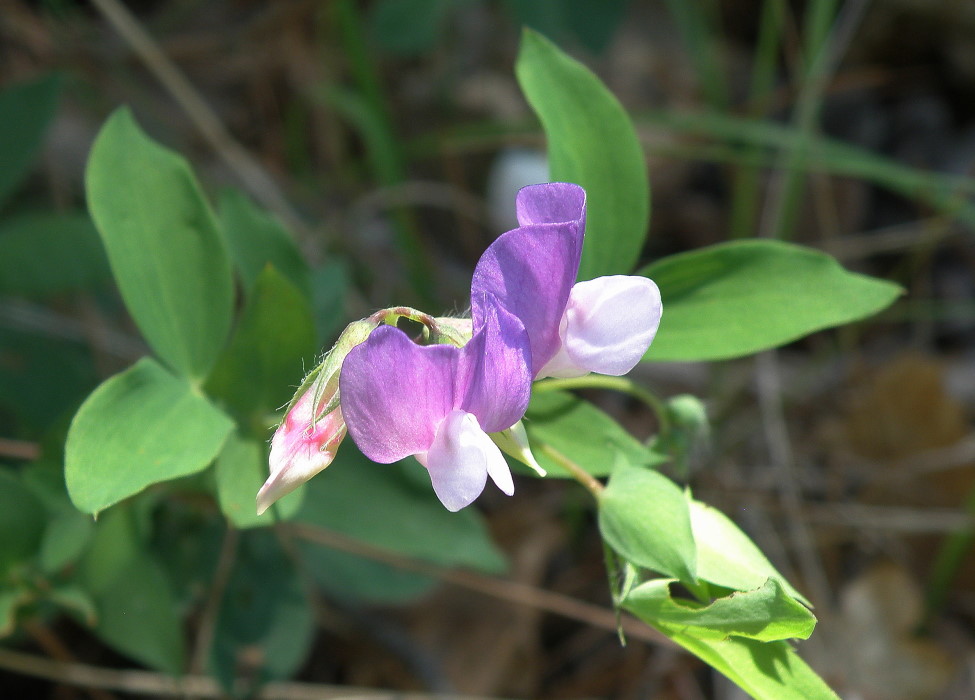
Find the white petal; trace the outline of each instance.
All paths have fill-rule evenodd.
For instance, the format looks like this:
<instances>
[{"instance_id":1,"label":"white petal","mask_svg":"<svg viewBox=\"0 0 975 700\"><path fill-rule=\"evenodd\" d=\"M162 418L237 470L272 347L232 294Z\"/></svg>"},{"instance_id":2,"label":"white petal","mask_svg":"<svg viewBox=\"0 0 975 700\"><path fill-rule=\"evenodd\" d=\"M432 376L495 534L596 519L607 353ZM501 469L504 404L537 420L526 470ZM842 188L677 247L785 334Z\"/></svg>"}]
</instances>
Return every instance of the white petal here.
<instances>
[{"instance_id":1,"label":"white petal","mask_svg":"<svg viewBox=\"0 0 975 700\"><path fill-rule=\"evenodd\" d=\"M575 284L571 292L564 317L563 349L572 365L602 374L619 376L627 373L639 362L651 344L660 322L662 308L659 290L654 282L645 277L620 275L603 277Z\"/></svg>"},{"instance_id":2,"label":"white petal","mask_svg":"<svg viewBox=\"0 0 975 700\"><path fill-rule=\"evenodd\" d=\"M501 452L481 428L475 416L464 411L453 410L443 421L438 428L435 439L429 451L416 457L429 471L433 487L438 497L448 510L457 511L471 503L482 492L489 474L502 491L510 495L514 491L511 476Z\"/></svg>"}]
</instances>

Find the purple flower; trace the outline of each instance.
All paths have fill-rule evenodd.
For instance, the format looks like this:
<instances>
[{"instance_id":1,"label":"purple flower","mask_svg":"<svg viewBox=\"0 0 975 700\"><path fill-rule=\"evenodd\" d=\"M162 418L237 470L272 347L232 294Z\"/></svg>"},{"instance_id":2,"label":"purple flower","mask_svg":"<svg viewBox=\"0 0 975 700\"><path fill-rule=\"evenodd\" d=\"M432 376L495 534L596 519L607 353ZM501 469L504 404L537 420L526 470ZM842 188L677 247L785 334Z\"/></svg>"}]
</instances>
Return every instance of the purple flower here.
<instances>
[{"instance_id":1,"label":"purple flower","mask_svg":"<svg viewBox=\"0 0 975 700\"><path fill-rule=\"evenodd\" d=\"M476 328L488 311L483 300L492 298L522 321L530 339L532 377L578 377L591 372L620 376L628 372L643 357L657 330L661 315L661 302L658 287L646 277L618 275L575 283L580 264L585 226L585 192L580 186L567 183L549 183L522 188L516 200L516 212L520 227L501 235L483 254L475 269L472 286L472 318Z\"/></svg>"},{"instance_id":2,"label":"purple flower","mask_svg":"<svg viewBox=\"0 0 975 700\"><path fill-rule=\"evenodd\" d=\"M528 337L520 320L488 298L479 299L480 314L470 341L462 347L447 345L418 346L403 331L391 326L380 326L345 358L340 381L342 408L349 433L364 454L375 462L390 463L413 455L428 469L436 495L449 510L456 511L468 505L483 491L488 475L503 492L511 496L515 487L503 454L487 434L508 429L523 417L529 400L531 379Z\"/></svg>"}]
</instances>

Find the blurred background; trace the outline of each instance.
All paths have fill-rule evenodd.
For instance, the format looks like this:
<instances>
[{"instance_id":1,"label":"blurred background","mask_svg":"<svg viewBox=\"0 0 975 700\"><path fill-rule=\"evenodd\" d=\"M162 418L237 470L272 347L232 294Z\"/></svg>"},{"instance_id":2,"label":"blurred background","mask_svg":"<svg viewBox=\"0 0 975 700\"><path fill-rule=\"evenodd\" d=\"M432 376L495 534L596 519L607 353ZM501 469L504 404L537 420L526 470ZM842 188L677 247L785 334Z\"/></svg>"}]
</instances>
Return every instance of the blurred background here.
<instances>
[{"instance_id":1,"label":"blurred background","mask_svg":"<svg viewBox=\"0 0 975 700\"><path fill-rule=\"evenodd\" d=\"M345 323L395 302L437 312L463 309L475 260L495 236L511 227L517 187L547 179L542 131L518 88L513 69L522 25L534 27L596 72L631 114L646 152L652 188L651 234L642 261L739 237L776 237L828 251L849 268L899 282L908 294L872 321L819 334L762 357L717 363L642 365L632 375L662 397L691 393L704 400L711 429L689 433L692 449L682 469L697 496L730 514L814 603L821 625L800 651L843 697L885 700L975 697L975 560L971 551L975 505L975 207L975 3L959 0L702 0L486 0L148 1L0 0L0 89L31 89L48 124L38 131L32 111L0 129L0 327L0 462L20 469L47 459L47 478L57 480L66 421L97 383L147 352L122 309L84 207L83 168L94 136L111 110L127 103L150 136L187 157L214 200L228 187L244 193L289 229L312 266L320 339L327 346ZM223 672L270 681L269 698L335 697L365 688L502 697L735 698L739 692L699 663L649 635L617 640L598 535L585 493L574 484L520 479L514 500L489 491L476 503L492 545L478 555L495 575L447 568L463 559L397 558L336 529L310 553L284 547L312 573L295 595L314 601L277 632L274 661L263 636L242 631ZM86 625L86 603L44 596L22 606L0 585L0 628L0 694L4 697L170 697L175 694L161 663ZM130 582L163 575L178 592L175 630L190 639L214 632L206 601L213 590L237 586L251 603L283 594L269 530L247 534L236 550L252 567L221 578L221 541L201 514L209 507L187 498L177 516L156 514L151 544L161 560ZM618 395L586 394L642 440L656 431L652 414ZM370 501L333 503L309 487L309 503L368 523ZM182 667L200 681L187 695L216 698L222 691L200 673L211 667L191 654ZM73 575L75 558L56 559L37 590ZM19 161L18 148L36 132L39 144ZM18 528L22 514L6 514L0 528ZM110 670L142 668L145 675L113 676ZM187 542L198 544L191 576ZM65 532L87 528L66 516Z\"/></svg>"}]
</instances>

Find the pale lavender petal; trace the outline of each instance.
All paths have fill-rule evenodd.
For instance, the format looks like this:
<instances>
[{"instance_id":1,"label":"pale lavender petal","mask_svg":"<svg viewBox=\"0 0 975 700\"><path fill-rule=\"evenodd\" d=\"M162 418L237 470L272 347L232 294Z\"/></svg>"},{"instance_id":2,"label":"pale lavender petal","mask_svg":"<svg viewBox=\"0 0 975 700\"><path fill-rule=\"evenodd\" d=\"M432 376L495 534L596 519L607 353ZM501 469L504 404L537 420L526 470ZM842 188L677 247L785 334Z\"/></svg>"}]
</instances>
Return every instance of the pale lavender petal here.
<instances>
[{"instance_id":1,"label":"pale lavender petal","mask_svg":"<svg viewBox=\"0 0 975 700\"><path fill-rule=\"evenodd\" d=\"M530 397L532 376L530 372L531 353L527 334L519 319L489 299L480 305L482 313L481 325L471 340L461 351L458 393L459 403L457 407L475 415L484 431L497 432L509 428L524 416Z\"/></svg>"},{"instance_id":2,"label":"pale lavender petal","mask_svg":"<svg viewBox=\"0 0 975 700\"><path fill-rule=\"evenodd\" d=\"M373 331L367 340L350 351L342 366L340 386L343 413L351 436L362 452L375 462L388 463L429 450L434 441L438 425L454 406L456 374L461 349L445 345L419 346L412 342L404 332L390 326L382 326Z\"/></svg>"},{"instance_id":3,"label":"pale lavender petal","mask_svg":"<svg viewBox=\"0 0 975 700\"><path fill-rule=\"evenodd\" d=\"M516 215L520 226L556 223L574 220L583 217L583 229L584 227L585 203L586 195L584 189L577 184L556 182L528 186L521 189L516 198Z\"/></svg>"},{"instance_id":4,"label":"pale lavender petal","mask_svg":"<svg viewBox=\"0 0 975 700\"><path fill-rule=\"evenodd\" d=\"M426 453L417 455L417 459L428 469L435 492L445 507L451 511L457 511L473 502L482 492L487 479L489 462L495 453L503 461L498 449L482 429L473 415L456 409L447 415L439 427L434 441Z\"/></svg>"},{"instance_id":5,"label":"pale lavender petal","mask_svg":"<svg viewBox=\"0 0 975 700\"><path fill-rule=\"evenodd\" d=\"M566 324L563 340L566 353L574 365L597 373L620 376L627 373L639 362L651 344L660 323L662 309L660 294L656 284L645 277L620 275L604 277L576 284L572 290L565 314Z\"/></svg>"},{"instance_id":6,"label":"pale lavender petal","mask_svg":"<svg viewBox=\"0 0 975 700\"><path fill-rule=\"evenodd\" d=\"M585 225L584 192L575 185L555 183L525 188L519 196L519 206L527 219L539 221L503 234L488 247L476 266L472 283L472 315L475 329L481 326L485 317L485 294L494 296L502 306L521 320L529 336L532 355L532 371L533 377L559 348L558 326L578 271ZM567 217L556 221L555 215Z\"/></svg>"}]
</instances>

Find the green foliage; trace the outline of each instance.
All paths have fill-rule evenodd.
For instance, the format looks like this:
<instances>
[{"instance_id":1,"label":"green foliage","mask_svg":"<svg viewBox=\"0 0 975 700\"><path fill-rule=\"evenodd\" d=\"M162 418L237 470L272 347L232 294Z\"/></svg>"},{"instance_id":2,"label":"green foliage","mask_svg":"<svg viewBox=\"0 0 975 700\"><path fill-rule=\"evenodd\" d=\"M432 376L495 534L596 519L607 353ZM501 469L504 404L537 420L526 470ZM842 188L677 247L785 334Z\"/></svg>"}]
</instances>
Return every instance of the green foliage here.
<instances>
[{"instance_id":1,"label":"green foliage","mask_svg":"<svg viewBox=\"0 0 975 700\"><path fill-rule=\"evenodd\" d=\"M256 512L256 494L268 476L268 453L267 444L254 439L243 438L234 433L229 436L216 462L215 473L218 502L223 513L235 527L242 529L270 525L279 520L291 518L298 510L303 500L304 489L300 488L274 504L270 509L260 516Z\"/></svg>"},{"instance_id":2,"label":"green foliage","mask_svg":"<svg viewBox=\"0 0 975 700\"><path fill-rule=\"evenodd\" d=\"M523 92L542 123L548 142L550 173L553 180L577 183L587 191L587 233L579 275L580 281L610 274L630 273L637 260L647 234L650 200L647 167L632 123L621 106L599 79L584 66L568 56L541 35L525 29L515 72Z\"/></svg>"},{"instance_id":3,"label":"green foliage","mask_svg":"<svg viewBox=\"0 0 975 700\"><path fill-rule=\"evenodd\" d=\"M91 289L106 284L111 278L105 254L91 220L84 214L60 214L46 212L22 215L0 222L0 293L42 298L57 294Z\"/></svg>"},{"instance_id":4,"label":"green foliage","mask_svg":"<svg viewBox=\"0 0 975 700\"><path fill-rule=\"evenodd\" d=\"M40 504L31 492L22 482L17 473L5 468L0 468L0 582L13 567L32 557L42 539L46 523L43 510Z\"/></svg>"},{"instance_id":5,"label":"green foliage","mask_svg":"<svg viewBox=\"0 0 975 700\"><path fill-rule=\"evenodd\" d=\"M292 563L269 532L249 532L241 538L234 566L222 598L217 618L210 658L213 672L227 693L242 691L234 688L235 680L243 676L251 686L244 693L257 689L265 681L291 676L304 660L313 639L315 624L314 614ZM261 649L261 655L253 655L254 648Z\"/></svg>"},{"instance_id":6,"label":"green foliage","mask_svg":"<svg viewBox=\"0 0 975 700\"><path fill-rule=\"evenodd\" d=\"M233 290L230 262L214 215L185 159L153 142L141 131L128 110L123 108L111 115L93 145L86 172L87 204L103 241L116 280L130 314L155 352L176 371L196 381L206 376L222 348L232 320Z\"/></svg>"},{"instance_id":7,"label":"green foliage","mask_svg":"<svg viewBox=\"0 0 975 700\"><path fill-rule=\"evenodd\" d=\"M809 606L809 601L790 585L746 534L739 529L730 519L718 510L699 501L688 499L691 523L697 547L697 573L702 580L734 590L751 590L759 587L768 579L774 579L793 597Z\"/></svg>"},{"instance_id":8,"label":"green foliage","mask_svg":"<svg viewBox=\"0 0 975 700\"><path fill-rule=\"evenodd\" d=\"M231 255L248 294L252 292L262 272L269 263L293 284L305 297L309 297L311 289L308 266L294 240L284 226L273 216L256 205L242 193L235 190L225 190L220 197L218 211L221 225Z\"/></svg>"},{"instance_id":9,"label":"green foliage","mask_svg":"<svg viewBox=\"0 0 975 700\"><path fill-rule=\"evenodd\" d=\"M305 367L314 360L316 346L312 312L306 296L269 264L256 278L253 289L229 344L215 366L206 385L206 391L244 419L256 413L259 420L288 401L304 373ZM259 431L267 427L258 423Z\"/></svg>"},{"instance_id":10,"label":"green foliage","mask_svg":"<svg viewBox=\"0 0 975 700\"><path fill-rule=\"evenodd\" d=\"M811 634L816 621L808 609L785 592L775 579L769 578L762 587L752 591L737 592L706 605L694 601L674 598L670 590L671 579L657 579L645 582L632 590L623 602L623 607L648 623L681 630L699 639L720 640L733 636L767 642L795 638L807 639Z\"/></svg>"},{"instance_id":11,"label":"green foliage","mask_svg":"<svg viewBox=\"0 0 975 700\"><path fill-rule=\"evenodd\" d=\"M232 421L185 381L170 374L152 359L144 358L127 370L107 380L89 396L72 421L65 449L65 473L68 490L73 502L82 511L94 514L155 483L187 475L202 470L216 457L233 425Z\"/></svg>"},{"instance_id":12,"label":"green foliage","mask_svg":"<svg viewBox=\"0 0 975 700\"><path fill-rule=\"evenodd\" d=\"M573 461L593 476L608 476L618 463L634 466L649 466L661 464L666 459L647 448L634 438L612 418L589 402L562 391L540 391L536 388L532 396L525 424L537 460L551 477L566 478L570 476L561 466L546 453L543 446L549 446Z\"/></svg>"},{"instance_id":13,"label":"green foliage","mask_svg":"<svg viewBox=\"0 0 975 700\"><path fill-rule=\"evenodd\" d=\"M37 80L9 86L0 92L0 122L3 126L0 133L0 207L21 182L36 156L48 127L55 113L60 89L60 80L58 76L48 75Z\"/></svg>"},{"instance_id":14,"label":"green foliage","mask_svg":"<svg viewBox=\"0 0 975 700\"><path fill-rule=\"evenodd\" d=\"M599 529L606 543L626 560L640 567L663 573L689 583L696 581L696 547L687 502L683 493L671 480L659 473L649 469L621 468L613 472L608 484L598 499Z\"/></svg>"},{"instance_id":15,"label":"green foliage","mask_svg":"<svg viewBox=\"0 0 975 700\"><path fill-rule=\"evenodd\" d=\"M97 616L94 631L101 639L121 653L158 670L177 675L183 671L185 651L181 627L174 597L165 571L147 547L138 527L133 509L120 507L107 512L99 521L92 545L81 564L81 580L94 601Z\"/></svg>"},{"instance_id":16,"label":"green foliage","mask_svg":"<svg viewBox=\"0 0 975 700\"><path fill-rule=\"evenodd\" d=\"M717 360L743 356L779 346L819 330L859 320L876 313L890 304L904 291L895 284L847 271L828 255L811 249L771 240L751 240L726 243L661 259L638 272L654 280L660 288L664 311L659 331L644 359L657 361Z\"/></svg>"},{"instance_id":17,"label":"green foliage","mask_svg":"<svg viewBox=\"0 0 975 700\"><path fill-rule=\"evenodd\" d=\"M738 637L731 637L721 640L703 639L684 632L680 627L668 628L657 627L674 641L713 667L739 686L756 700L839 700L837 696L826 684L800 657L787 641L764 642Z\"/></svg>"}]
</instances>

